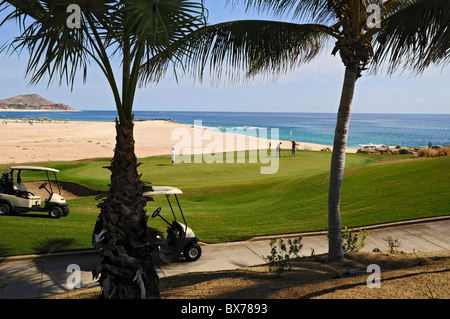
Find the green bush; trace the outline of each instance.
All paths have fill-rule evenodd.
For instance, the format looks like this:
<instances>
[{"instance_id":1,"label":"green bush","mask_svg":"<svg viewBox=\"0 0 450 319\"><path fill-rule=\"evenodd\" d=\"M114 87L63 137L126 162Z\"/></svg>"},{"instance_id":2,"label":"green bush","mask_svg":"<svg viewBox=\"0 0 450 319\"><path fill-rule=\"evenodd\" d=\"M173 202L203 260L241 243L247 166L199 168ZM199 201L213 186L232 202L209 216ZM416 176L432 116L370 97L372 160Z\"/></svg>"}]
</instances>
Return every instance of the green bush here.
<instances>
[{"instance_id":1,"label":"green bush","mask_svg":"<svg viewBox=\"0 0 450 319\"><path fill-rule=\"evenodd\" d=\"M299 237L293 240L288 239L287 246L285 242L282 238L280 238L277 245L277 238L272 238L270 242L271 250L270 255L263 258L269 262L269 271L274 273L280 274L285 271L293 269L290 263L291 259L299 257L299 253L303 246L301 243L302 237Z\"/></svg>"},{"instance_id":2,"label":"green bush","mask_svg":"<svg viewBox=\"0 0 450 319\"><path fill-rule=\"evenodd\" d=\"M357 233L353 234L354 230L350 229L350 231L346 226L342 234L343 246L344 253L355 252L357 252L364 248L365 244L365 240L369 234L369 230L365 230L359 229L359 234Z\"/></svg>"}]
</instances>

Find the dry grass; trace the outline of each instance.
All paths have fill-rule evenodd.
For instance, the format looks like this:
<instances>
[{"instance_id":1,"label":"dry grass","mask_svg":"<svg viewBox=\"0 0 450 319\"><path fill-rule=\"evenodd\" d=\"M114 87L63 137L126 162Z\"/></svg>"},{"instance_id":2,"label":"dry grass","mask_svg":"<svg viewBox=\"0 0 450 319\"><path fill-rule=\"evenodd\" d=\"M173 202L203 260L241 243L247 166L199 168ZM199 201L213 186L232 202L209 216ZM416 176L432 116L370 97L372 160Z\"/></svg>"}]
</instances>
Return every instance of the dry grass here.
<instances>
[{"instance_id":1,"label":"dry grass","mask_svg":"<svg viewBox=\"0 0 450 319\"><path fill-rule=\"evenodd\" d=\"M293 269L281 275L276 275L268 272L268 266L249 267L232 271L207 272L182 275L161 279L160 287L162 299L344 299L450 299L450 250L437 252L410 254L400 253L390 254L385 252L355 253L349 255L344 263L327 263L325 255L302 258L292 262ZM100 288L92 288L49 297L55 299L95 299L99 297ZM369 288L366 283L370 274L365 271L370 264L378 264L381 269L381 288ZM353 275L345 274L345 270L362 269L362 271Z\"/></svg>"},{"instance_id":2,"label":"dry grass","mask_svg":"<svg viewBox=\"0 0 450 319\"><path fill-rule=\"evenodd\" d=\"M450 154L450 147L446 146L447 147L433 148L424 148L420 149L417 156L420 157L435 157L446 156Z\"/></svg>"}]
</instances>

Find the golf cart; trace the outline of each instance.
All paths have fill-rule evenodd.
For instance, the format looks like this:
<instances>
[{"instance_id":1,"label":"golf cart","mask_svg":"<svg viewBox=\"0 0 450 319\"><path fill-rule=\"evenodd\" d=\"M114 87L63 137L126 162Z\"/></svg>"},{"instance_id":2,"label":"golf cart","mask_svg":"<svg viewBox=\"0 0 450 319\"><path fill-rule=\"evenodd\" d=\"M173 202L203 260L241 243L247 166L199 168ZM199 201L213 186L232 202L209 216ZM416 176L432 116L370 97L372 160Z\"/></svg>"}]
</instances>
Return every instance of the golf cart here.
<instances>
[{"instance_id":1,"label":"golf cart","mask_svg":"<svg viewBox=\"0 0 450 319\"><path fill-rule=\"evenodd\" d=\"M168 201L174 219L171 223L164 218L160 213L162 208L158 207L152 214L152 218L159 217L168 224L167 233L167 238L164 239L165 245L160 247L162 253L174 260L178 259L182 253L186 260L192 262L197 260L200 258L202 251L200 246L198 243L199 239L195 235L193 231L187 226L186 220L180 205L177 195L183 192L179 189L174 187L160 186L152 186L153 190L144 193L144 197L151 197L159 195L165 195ZM169 197L170 195L174 195L183 220L184 224L177 221L176 216Z\"/></svg>"},{"instance_id":2,"label":"golf cart","mask_svg":"<svg viewBox=\"0 0 450 319\"><path fill-rule=\"evenodd\" d=\"M3 173L0 182L0 215L7 215L11 213L38 212L48 212L49 216L53 218L59 218L62 216L67 216L69 212L68 202L61 196L60 186L56 174L60 170L45 167L25 166L10 167L11 171ZM42 183L38 189L44 189L48 192L49 197L45 199L43 207L41 204L41 197L35 195L27 190L26 186L22 182L22 171L41 171L46 173L47 181ZM53 191L52 183L50 179L49 172L53 172L54 176L54 181L58 189L58 194ZM14 179L15 171L17 173Z\"/></svg>"}]
</instances>

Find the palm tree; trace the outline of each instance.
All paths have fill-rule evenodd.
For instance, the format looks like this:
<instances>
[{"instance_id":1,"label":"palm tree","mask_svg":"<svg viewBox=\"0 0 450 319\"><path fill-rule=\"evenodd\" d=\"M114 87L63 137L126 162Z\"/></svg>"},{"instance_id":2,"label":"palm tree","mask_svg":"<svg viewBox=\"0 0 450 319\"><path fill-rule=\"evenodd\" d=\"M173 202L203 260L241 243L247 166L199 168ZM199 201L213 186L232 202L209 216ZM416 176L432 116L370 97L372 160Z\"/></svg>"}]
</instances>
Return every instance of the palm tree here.
<instances>
[{"instance_id":1,"label":"palm tree","mask_svg":"<svg viewBox=\"0 0 450 319\"><path fill-rule=\"evenodd\" d=\"M99 205L105 233L101 247L102 261L93 273L99 280L105 298L159 298L158 278L152 257L156 250L152 242L157 231L147 227L146 205L147 200L142 194L149 188L138 173L133 132L133 105L141 64L162 50L169 48L170 44L205 24L203 1L181 0L125 0L115 1L73 0L68 2L63 0L12 0L1 2L0 8L10 12L1 24L11 20L17 21L21 29L20 35L14 38L7 47L17 51L26 50L30 54L26 74L31 77L31 83L38 83L47 75L49 83L56 78L72 87L78 73L81 69L85 82L89 64L94 62L101 69L112 91L118 115L116 122L116 144L110 166L111 176L109 191ZM73 12L66 10L69 4L78 5L81 13L79 26L70 27L67 20ZM120 62L121 72L116 75L112 62L115 58ZM121 80L121 89L117 85Z\"/></svg>"},{"instance_id":2,"label":"palm tree","mask_svg":"<svg viewBox=\"0 0 450 319\"><path fill-rule=\"evenodd\" d=\"M343 181L347 140L355 84L363 71L370 67L376 72L386 62L389 74L401 67L408 67L419 73L429 65L449 61L449 0L390 0L386 1L342 0L231 0L235 4L241 2L247 3L247 8L272 13L276 16L291 17L294 22L308 19L312 23L304 24L275 21L250 20L234 21L206 26L178 42L171 52L158 55L145 65L144 80L155 79L164 74L170 60L177 51L184 53L188 47L191 50L189 54L179 58L185 68L201 80L208 65L216 80L225 75L233 81L239 80L241 70L245 70L245 75L250 78L257 74L265 74L270 76L286 72L312 60L330 43L334 43L332 54L339 54L345 68L344 79L337 117L331 164L328 203L329 261L344 260L341 229L340 200Z\"/></svg>"}]
</instances>

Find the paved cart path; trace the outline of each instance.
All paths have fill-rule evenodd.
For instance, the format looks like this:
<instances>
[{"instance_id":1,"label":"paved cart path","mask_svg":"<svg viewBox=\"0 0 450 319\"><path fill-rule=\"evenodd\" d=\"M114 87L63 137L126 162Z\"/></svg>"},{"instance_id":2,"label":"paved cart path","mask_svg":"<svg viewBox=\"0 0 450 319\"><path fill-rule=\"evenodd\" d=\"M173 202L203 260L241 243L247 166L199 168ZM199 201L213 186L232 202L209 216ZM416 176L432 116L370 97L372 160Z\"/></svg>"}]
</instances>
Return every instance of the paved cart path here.
<instances>
[{"instance_id":1,"label":"paved cart path","mask_svg":"<svg viewBox=\"0 0 450 319\"><path fill-rule=\"evenodd\" d=\"M81 277L81 288L95 287L98 283L92 279L91 272L99 262L99 255L94 251L83 251L57 254L20 256L4 258L0 261L0 299L16 299L35 298L70 291L72 269L78 269ZM185 273L226 270L231 270L265 263L263 256L267 256L270 251L270 237L253 238L247 241L202 245L203 255L197 262L179 262L165 266L158 270L160 277L172 276ZM450 215L439 218L432 218L425 220L409 222L401 222L364 228L370 230L370 235L366 238L364 251L371 251L376 248L383 250L387 250L384 240L386 236L398 237L401 242L400 250L407 252L424 252L444 250L450 249ZM313 250L315 255L326 253L328 249L328 243L325 232L305 233L290 235L294 237L302 236L303 247L301 254L309 256ZM4 282L8 283L1 288L1 287Z\"/></svg>"}]
</instances>

